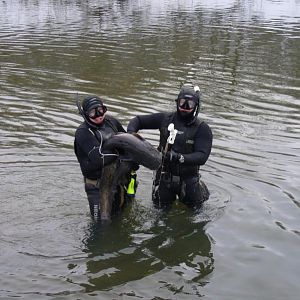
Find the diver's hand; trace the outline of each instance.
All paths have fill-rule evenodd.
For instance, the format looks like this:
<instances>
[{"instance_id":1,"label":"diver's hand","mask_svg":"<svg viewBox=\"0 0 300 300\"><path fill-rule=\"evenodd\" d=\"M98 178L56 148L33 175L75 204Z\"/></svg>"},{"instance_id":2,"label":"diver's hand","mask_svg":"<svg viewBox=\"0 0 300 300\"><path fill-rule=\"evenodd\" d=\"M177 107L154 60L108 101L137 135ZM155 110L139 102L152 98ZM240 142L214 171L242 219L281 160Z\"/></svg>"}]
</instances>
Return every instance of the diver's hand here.
<instances>
[{"instance_id":1,"label":"diver's hand","mask_svg":"<svg viewBox=\"0 0 300 300\"><path fill-rule=\"evenodd\" d=\"M139 164L133 161L131 163L131 168L133 171L137 171L139 168Z\"/></svg>"},{"instance_id":2,"label":"diver's hand","mask_svg":"<svg viewBox=\"0 0 300 300\"><path fill-rule=\"evenodd\" d=\"M129 164L130 170L135 171L137 171L139 168L139 164L137 162L133 161L131 157L125 154L120 154L118 158L120 163L125 162Z\"/></svg>"},{"instance_id":3,"label":"diver's hand","mask_svg":"<svg viewBox=\"0 0 300 300\"><path fill-rule=\"evenodd\" d=\"M118 157L117 155L113 154L109 155L111 154L106 154L103 158L103 166L106 166L111 164L116 161L116 160Z\"/></svg>"},{"instance_id":4,"label":"diver's hand","mask_svg":"<svg viewBox=\"0 0 300 300\"><path fill-rule=\"evenodd\" d=\"M109 165L114 162L116 161L116 160L119 156L117 152L116 151L112 152L113 151L108 151L104 150L102 154L102 165L103 163L102 167L105 166Z\"/></svg>"},{"instance_id":5,"label":"diver's hand","mask_svg":"<svg viewBox=\"0 0 300 300\"><path fill-rule=\"evenodd\" d=\"M178 163L180 159L181 155L182 156L181 154L176 152L172 150L170 151L168 151L165 156L165 162Z\"/></svg>"}]
</instances>

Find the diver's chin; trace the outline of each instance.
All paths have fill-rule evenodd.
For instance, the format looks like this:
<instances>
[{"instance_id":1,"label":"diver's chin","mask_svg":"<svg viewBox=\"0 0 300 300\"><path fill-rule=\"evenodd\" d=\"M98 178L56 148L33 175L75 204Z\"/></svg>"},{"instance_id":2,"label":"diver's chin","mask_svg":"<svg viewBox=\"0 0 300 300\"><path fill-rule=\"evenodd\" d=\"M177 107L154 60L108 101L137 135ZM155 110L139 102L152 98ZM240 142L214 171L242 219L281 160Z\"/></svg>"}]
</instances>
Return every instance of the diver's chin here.
<instances>
[{"instance_id":1,"label":"diver's chin","mask_svg":"<svg viewBox=\"0 0 300 300\"><path fill-rule=\"evenodd\" d=\"M192 110L178 110L178 113L179 117L185 120L191 119L193 117Z\"/></svg>"}]
</instances>

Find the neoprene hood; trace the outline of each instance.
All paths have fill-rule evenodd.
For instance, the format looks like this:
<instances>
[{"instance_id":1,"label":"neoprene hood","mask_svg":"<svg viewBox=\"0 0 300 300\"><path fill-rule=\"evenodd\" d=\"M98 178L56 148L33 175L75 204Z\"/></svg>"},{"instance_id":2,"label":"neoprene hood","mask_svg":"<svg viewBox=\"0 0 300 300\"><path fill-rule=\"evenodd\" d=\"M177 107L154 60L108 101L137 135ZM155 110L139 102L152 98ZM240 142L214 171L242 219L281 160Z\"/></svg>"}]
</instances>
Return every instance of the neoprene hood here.
<instances>
[{"instance_id":1,"label":"neoprene hood","mask_svg":"<svg viewBox=\"0 0 300 300\"><path fill-rule=\"evenodd\" d=\"M177 112L180 117L188 122L188 124L191 124L196 120L199 113L200 107L200 90L198 86L183 85L181 89L176 100L175 100L177 104ZM192 112L188 113L180 111L179 108L179 99L183 99L195 101L196 105Z\"/></svg>"},{"instance_id":2,"label":"neoprene hood","mask_svg":"<svg viewBox=\"0 0 300 300\"><path fill-rule=\"evenodd\" d=\"M102 100L97 96L88 96L86 97L85 97L82 103L82 107L83 111L87 116L88 114L92 109L100 106L105 107Z\"/></svg>"}]
</instances>

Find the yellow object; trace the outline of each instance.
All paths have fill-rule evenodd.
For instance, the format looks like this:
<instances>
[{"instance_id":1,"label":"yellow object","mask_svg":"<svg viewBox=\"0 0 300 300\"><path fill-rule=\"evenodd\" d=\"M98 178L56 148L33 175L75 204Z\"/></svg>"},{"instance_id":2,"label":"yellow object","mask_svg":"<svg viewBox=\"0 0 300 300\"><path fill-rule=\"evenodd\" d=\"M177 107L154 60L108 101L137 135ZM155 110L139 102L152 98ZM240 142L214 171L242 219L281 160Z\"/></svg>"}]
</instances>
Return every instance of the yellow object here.
<instances>
[{"instance_id":1,"label":"yellow object","mask_svg":"<svg viewBox=\"0 0 300 300\"><path fill-rule=\"evenodd\" d=\"M136 190L136 173L134 172L131 173L130 181L127 188L127 195L129 196L133 196L131 197L135 196Z\"/></svg>"}]
</instances>

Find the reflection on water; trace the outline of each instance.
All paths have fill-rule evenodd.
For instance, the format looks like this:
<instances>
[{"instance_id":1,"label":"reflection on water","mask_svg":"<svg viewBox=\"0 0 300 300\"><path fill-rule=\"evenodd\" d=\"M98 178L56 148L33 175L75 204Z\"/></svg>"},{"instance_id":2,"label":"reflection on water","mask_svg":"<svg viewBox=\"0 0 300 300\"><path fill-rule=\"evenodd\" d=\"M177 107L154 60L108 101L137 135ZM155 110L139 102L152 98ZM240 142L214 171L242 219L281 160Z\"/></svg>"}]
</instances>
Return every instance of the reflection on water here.
<instances>
[{"instance_id":1,"label":"reflection on water","mask_svg":"<svg viewBox=\"0 0 300 300\"><path fill-rule=\"evenodd\" d=\"M213 256L211 250L211 243L204 230L205 223L191 223L191 216L181 207L173 210L172 215L165 216L152 211L152 218L145 218L139 219L140 212L133 210L129 216L125 215L119 223L117 220L108 228L96 228L93 226L90 228L88 237L84 241L85 247L84 252L88 253L88 259L86 263L86 267L88 274L88 283L82 284L85 288L87 292L106 289L129 282L143 279L151 276L158 285L169 286L180 289L174 284L169 284L167 280L163 282L157 279L157 273L164 272L173 272L186 280L193 282L199 282L205 284L204 278L213 271ZM186 292L185 289L181 292Z\"/></svg>"},{"instance_id":2,"label":"reflection on water","mask_svg":"<svg viewBox=\"0 0 300 300\"><path fill-rule=\"evenodd\" d=\"M59 299L90 299L96 295L106 299L121 297L149 299L191 299L203 296L213 299L298 299L299 271L299 170L300 95L299 90L300 50L299 1L293 0L276 1L268 0L240 1L233 0L109 1L2 0L0 4L0 135L1 215L0 219L1 277L0 298L45 299L52 297ZM174 109L174 101L180 85L185 82L198 83L202 91L201 117L212 127L214 135L213 151L208 162L201 170L202 178L210 189L211 197L200 213L193 214L180 205L173 208L169 215L158 215L152 208L150 196L152 173L142 168L139 171L140 186L136 202L107 228L93 228L90 222L80 171L73 152L73 136L80 120L75 103L77 93L82 97L89 93L101 95L106 99L109 111L125 125L134 115ZM158 131L141 132L155 146L158 142Z\"/></svg>"}]
</instances>

